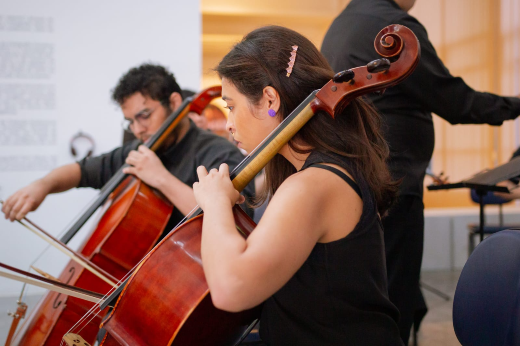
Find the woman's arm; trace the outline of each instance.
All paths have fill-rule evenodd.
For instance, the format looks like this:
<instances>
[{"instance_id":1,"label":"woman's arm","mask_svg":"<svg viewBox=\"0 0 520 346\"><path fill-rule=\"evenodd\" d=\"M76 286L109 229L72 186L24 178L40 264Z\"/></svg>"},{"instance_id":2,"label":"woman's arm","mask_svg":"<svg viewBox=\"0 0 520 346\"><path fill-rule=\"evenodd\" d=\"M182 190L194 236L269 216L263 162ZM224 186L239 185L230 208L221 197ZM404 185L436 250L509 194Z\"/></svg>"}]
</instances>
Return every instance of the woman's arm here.
<instances>
[{"instance_id":1,"label":"woman's arm","mask_svg":"<svg viewBox=\"0 0 520 346\"><path fill-rule=\"evenodd\" d=\"M280 186L255 230L246 240L237 232L232 213L232 206L238 193L231 184L226 166L222 165L219 172L213 170L206 174L205 169L199 167L198 171L200 183L194 184L195 197L204 211L204 218L202 236L202 257L203 267L215 306L226 311L240 311L256 306L275 293L292 277L305 261L318 241L326 233L328 225L324 218L331 209L330 188L338 186L330 182L323 182L319 177L329 172L304 172L293 175ZM354 191L351 197L356 198Z\"/></svg>"}]
</instances>

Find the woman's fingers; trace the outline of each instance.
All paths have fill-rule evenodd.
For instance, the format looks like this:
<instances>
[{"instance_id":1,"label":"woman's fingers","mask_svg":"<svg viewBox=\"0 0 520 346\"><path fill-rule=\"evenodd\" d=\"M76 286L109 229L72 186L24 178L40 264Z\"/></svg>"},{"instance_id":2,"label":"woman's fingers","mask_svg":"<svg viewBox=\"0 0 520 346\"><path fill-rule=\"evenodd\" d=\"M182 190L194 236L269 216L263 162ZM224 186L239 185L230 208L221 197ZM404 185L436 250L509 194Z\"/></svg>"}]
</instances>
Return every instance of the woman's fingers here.
<instances>
[{"instance_id":1,"label":"woman's fingers","mask_svg":"<svg viewBox=\"0 0 520 346\"><path fill-rule=\"evenodd\" d=\"M222 163L219 168L219 172L221 172L221 173L226 175L229 176L229 167L226 163Z\"/></svg>"},{"instance_id":2,"label":"woman's fingers","mask_svg":"<svg viewBox=\"0 0 520 346\"><path fill-rule=\"evenodd\" d=\"M245 196L244 196L240 194L239 195L239 196L236 202L236 204L241 204L245 202Z\"/></svg>"},{"instance_id":3,"label":"woman's fingers","mask_svg":"<svg viewBox=\"0 0 520 346\"><path fill-rule=\"evenodd\" d=\"M199 180L200 182L200 180L208 175L208 173L205 167L203 166L199 166L197 169L197 173Z\"/></svg>"}]
</instances>

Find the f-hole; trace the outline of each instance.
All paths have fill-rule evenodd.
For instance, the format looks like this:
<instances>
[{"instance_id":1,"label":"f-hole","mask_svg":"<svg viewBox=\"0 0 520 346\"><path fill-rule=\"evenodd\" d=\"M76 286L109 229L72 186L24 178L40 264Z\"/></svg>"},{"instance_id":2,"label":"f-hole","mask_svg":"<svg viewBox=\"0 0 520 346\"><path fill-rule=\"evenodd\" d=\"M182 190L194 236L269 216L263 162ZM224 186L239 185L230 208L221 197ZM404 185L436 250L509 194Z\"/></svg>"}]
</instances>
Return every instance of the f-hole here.
<instances>
[{"instance_id":1,"label":"f-hole","mask_svg":"<svg viewBox=\"0 0 520 346\"><path fill-rule=\"evenodd\" d=\"M59 293L56 297L54 302L53 304L53 308L56 309L61 305L62 301L59 301L59 299L61 295L61 293ZM70 284L69 283L73 277L75 273L75 267L71 267L69 270L69 273L71 273L70 277L68 279L65 283L68 284Z\"/></svg>"}]
</instances>

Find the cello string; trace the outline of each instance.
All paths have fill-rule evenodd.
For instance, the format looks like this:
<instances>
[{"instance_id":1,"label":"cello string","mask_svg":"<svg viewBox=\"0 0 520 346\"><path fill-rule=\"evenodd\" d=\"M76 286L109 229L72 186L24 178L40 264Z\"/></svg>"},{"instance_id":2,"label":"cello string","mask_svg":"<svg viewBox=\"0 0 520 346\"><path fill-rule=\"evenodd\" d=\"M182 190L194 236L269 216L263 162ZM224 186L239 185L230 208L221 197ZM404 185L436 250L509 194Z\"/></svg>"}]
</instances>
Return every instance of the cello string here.
<instances>
[{"instance_id":1,"label":"cello string","mask_svg":"<svg viewBox=\"0 0 520 346\"><path fill-rule=\"evenodd\" d=\"M78 334L93 321L93 319L97 317L101 312L100 308L99 311L95 313L91 311L90 311L86 314L89 314L93 316L89 319L87 318L83 318L79 320L82 321L82 325L78 327L79 321L66 333L71 333L74 328L76 328L75 333L76 334ZM97 307L96 303L93 308Z\"/></svg>"},{"instance_id":2,"label":"cello string","mask_svg":"<svg viewBox=\"0 0 520 346\"><path fill-rule=\"evenodd\" d=\"M34 271L32 268L32 267L45 253L48 249L49 249L50 245L47 245L31 263L30 263L28 268L27 269L28 272ZM28 295L27 290L23 290L22 293L22 294L24 298ZM24 283L24 287L25 289L25 285Z\"/></svg>"},{"instance_id":3,"label":"cello string","mask_svg":"<svg viewBox=\"0 0 520 346\"><path fill-rule=\"evenodd\" d=\"M81 332L94 318L99 315L103 310L99 309L100 305L99 303L93 305L91 309L83 316L80 320L69 329L68 333L72 332L73 330L77 330L77 333ZM158 243L131 269L117 282L118 286L126 280L143 261L159 244ZM170 233L176 229L181 225L187 221L199 208L198 204L168 233ZM103 300L115 291L118 287L113 287L103 296Z\"/></svg>"},{"instance_id":4,"label":"cello string","mask_svg":"<svg viewBox=\"0 0 520 346\"><path fill-rule=\"evenodd\" d=\"M78 322L69 329L68 334L75 330L77 334L83 330L94 318L103 311L99 309L100 304L98 303L93 306ZM127 272L123 278L118 281L118 286L124 282L134 271L147 257L162 241L161 241L152 248L132 269ZM199 206L197 205L171 230L168 234L175 230L183 224L193 216L195 212L199 209ZM114 287L109 290L104 296L103 299L104 300L118 288ZM98 307L98 312L93 312L97 309Z\"/></svg>"},{"instance_id":5,"label":"cello string","mask_svg":"<svg viewBox=\"0 0 520 346\"><path fill-rule=\"evenodd\" d=\"M96 195L83 206L80 210L65 226L65 227L54 237L59 238L70 229L73 224L89 209L92 204L94 204L99 196L97 195ZM98 212L99 208L96 210L97 211L91 215L93 215ZM101 205L100 208L104 206L105 205Z\"/></svg>"},{"instance_id":6,"label":"cello string","mask_svg":"<svg viewBox=\"0 0 520 346\"><path fill-rule=\"evenodd\" d=\"M99 308L100 304L99 302L95 304L94 304L80 320L69 329L67 333L71 333L74 329L76 332L76 334L80 333L85 327L89 325L92 320L102 312L101 308L100 310ZM95 312L93 312L97 309L99 311ZM100 301L100 303L103 299L103 297ZM90 319L88 318L92 316Z\"/></svg>"},{"instance_id":7,"label":"cello string","mask_svg":"<svg viewBox=\"0 0 520 346\"><path fill-rule=\"evenodd\" d=\"M81 332L95 317L101 313L102 309L99 309L100 303L94 304L92 308L75 324L69 329L68 333L70 333L74 330L77 330L77 333ZM118 286L126 280L143 261L159 244L159 242L130 270L128 272L122 279L117 282ZM188 220L190 216L194 214L200 207L197 205L174 227L170 233ZM112 287L102 298L104 300L117 289ZM97 307L98 312L94 312ZM83 323L83 327L78 327ZM87 320L89 322L82 323ZM77 328L81 328L78 331Z\"/></svg>"},{"instance_id":8,"label":"cello string","mask_svg":"<svg viewBox=\"0 0 520 346\"><path fill-rule=\"evenodd\" d=\"M75 334L79 334L95 317L99 315L102 311L99 303L93 305L91 309L74 325L71 327L67 333L75 332ZM124 282L134 271L147 257L153 251L162 241L157 244L130 270L128 272L122 279L117 282L118 286ZM199 208L198 204L171 230L168 234L172 232L178 228L188 220ZM104 300L118 288L114 287L109 290L103 297L100 301ZM97 309L97 312L94 311Z\"/></svg>"},{"instance_id":9,"label":"cello string","mask_svg":"<svg viewBox=\"0 0 520 346\"><path fill-rule=\"evenodd\" d=\"M78 328L80 328L78 333L82 330L98 315L103 311L99 309L100 303L93 305L91 309L75 324L69 329L68 333L69 333ZM154 246L132 269L127 272L123 278L118 281L118 286L124 282L144 260L161 242L160 242ZM181 225L185 223L199 208L198 204L171 230L168 234L177 229ZM114 287L109 290L102 298L104 300L118 288ZM81 328L78 326L82 324L84 325ZM94 312L97 307L98 311Z\"/></svg>"},{"instance_id":10,"label":"cello string","mask_svg":"<svg viewBox=\"0 0 520 346\"><path fill-rule=\"evenodd\" d=\"M94 318L103 311L99 309L100 305L99 303L93 305L87 312L84 316L83 316L69 329L68 334L74 330L78 333L82 331ZM122 279L117 282L118 286L122 283L133 273L136 268L147 256L156 247L154 246L137 264L124 275ZM118 288L113 286L103 297L103 299L107 298L111 294ZM187 217L185 217L172 229L175 229L187 220ZM197 210L198 206L197 206L187 215L191 215Z\"/></svg>"}]
</instances>

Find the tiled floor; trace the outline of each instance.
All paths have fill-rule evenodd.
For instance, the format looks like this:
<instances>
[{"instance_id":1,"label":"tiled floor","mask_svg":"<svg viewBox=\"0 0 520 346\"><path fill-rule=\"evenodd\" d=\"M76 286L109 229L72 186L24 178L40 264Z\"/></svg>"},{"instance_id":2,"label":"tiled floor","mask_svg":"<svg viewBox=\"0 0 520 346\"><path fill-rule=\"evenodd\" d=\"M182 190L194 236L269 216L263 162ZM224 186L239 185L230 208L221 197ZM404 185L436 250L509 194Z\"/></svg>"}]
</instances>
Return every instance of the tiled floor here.
<instances>
[{"instance_id":1,"label":"tiled floor","mask_svg":"<svg viewBox=\"0 0 520 346\"><path fill-rule=\"evenodd\" d=\"M432 271L422 273L422 281L425 285L423 285L423 292L429 309L427 314L421 325L418 335L418 346L460 346L453 329L452 318L452 310L453 298L457 282L460 275L460 271ZM450 297L449 302L424 288L428 285L446 294Z\"/></svg>"},{"instance_id":2,"label":"tiled floor","mask_svg":"<svg viewBox=\"0 0 520 346\"><path fill-rule=\"evenodd\" d=\"M429 310L421 326L418 336L418 346L460 346L453 329L451 313L452 311L452 300L460 272L444 271L437 271L435 272L423 272L422 277L424 284L423 289ZM8 333L12 318L6 315L8 310L13 311L16 309L16 298L0 298L0 345L3 345ZM426 285L431 286L450 296L450 300L447 301L431 292L425 289ZM35 306L39 298L38 296L28 296L26 301L30 308Z\"/></svg>"}]
</instances>

